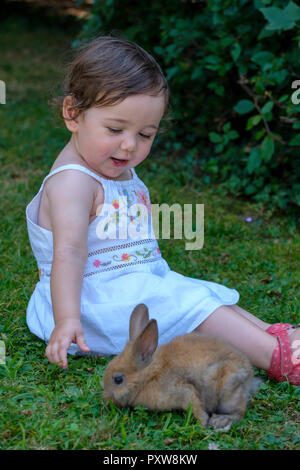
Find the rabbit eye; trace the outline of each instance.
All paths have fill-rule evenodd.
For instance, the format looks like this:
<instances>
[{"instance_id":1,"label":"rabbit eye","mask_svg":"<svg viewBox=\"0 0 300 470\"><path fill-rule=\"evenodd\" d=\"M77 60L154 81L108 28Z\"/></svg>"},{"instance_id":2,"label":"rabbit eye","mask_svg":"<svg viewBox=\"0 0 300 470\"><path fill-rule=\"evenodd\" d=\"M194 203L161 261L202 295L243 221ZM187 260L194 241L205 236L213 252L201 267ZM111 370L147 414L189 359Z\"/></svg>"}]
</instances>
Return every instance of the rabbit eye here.
<instances>
[{"instance_id":1,"label":"rabbit eye","mask_svg":"<svg viewBox=\"0 0 300 470\"><path fill-rule=\"evenodd\" d=\"M115 384L119 385L123 383L123 377L121 376L118 376L114 377L114 380Z\"/></svg>"}]
</instances>

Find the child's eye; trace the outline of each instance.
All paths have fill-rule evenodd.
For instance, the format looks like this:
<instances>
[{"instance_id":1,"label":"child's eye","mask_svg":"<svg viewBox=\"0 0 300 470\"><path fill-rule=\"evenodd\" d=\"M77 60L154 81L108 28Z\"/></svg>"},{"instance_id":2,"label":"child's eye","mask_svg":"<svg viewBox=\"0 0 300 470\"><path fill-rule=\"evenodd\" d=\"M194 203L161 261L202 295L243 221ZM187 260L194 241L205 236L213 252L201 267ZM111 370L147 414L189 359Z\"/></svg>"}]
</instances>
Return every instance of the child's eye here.
<instances>
[{"instance_id":1,"label":"child's eye","mask_svg":"<svg viewBox=\"0 0 300 470\"><path fill-rule=\"evenodd\" d=\"M110 128L108 127L109 132L116 134L122 132L122 130L120 129ZM153 135L148 135L141 133L140 132L140 136L146 139L150 139L152 136Z\"/></svg>"},{"instance_id":2,"label":"child's eye","mask_svg":"<svg viewBox=\"0 0 300 470\"><path fill-rule=\"evenodd\" d=\"M150 135L147 135L140 133L141 137L148 139L149 139L153 136Z\"/></svg>"},{"instance_id":3,"label":"child's eye","mask_svg":"<svg viewBox=\"0 0 300 470\"><path fill-rule=\"evenodd\" d=\"M120 129L108 128L109 131L113 133L118 133L122 131Z\"/></svg>"}]
</instances>

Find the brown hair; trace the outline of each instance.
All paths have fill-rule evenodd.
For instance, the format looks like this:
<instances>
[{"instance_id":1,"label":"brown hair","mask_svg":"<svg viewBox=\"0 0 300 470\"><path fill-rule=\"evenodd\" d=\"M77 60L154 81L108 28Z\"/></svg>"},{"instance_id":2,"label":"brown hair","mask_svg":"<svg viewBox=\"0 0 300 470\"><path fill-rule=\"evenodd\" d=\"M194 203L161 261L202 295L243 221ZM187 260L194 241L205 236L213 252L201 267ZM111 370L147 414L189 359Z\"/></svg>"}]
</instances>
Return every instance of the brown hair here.
<instances>
[{"instance_id":1,"label":"brown hair","mask_svg":"<svg viewBox=\"0 0 300 470\"><path fill-rule=\"evenodd\" d=\"M165 100L165 113L168 107L169 95L168 84L159 65L149 53L133 42L113 36L101 36L86 44L79 46L74 59L68 66L65 80L63 84L63 96L54 99L51 104L59 107L61 113L63 101L66 96L71 96L73 104L69 109L76 109L76 116L93 106L107 106L119 103L130 95L145 94L157 96L160 92L164 94Z\"/></svg>"}]
</instances>

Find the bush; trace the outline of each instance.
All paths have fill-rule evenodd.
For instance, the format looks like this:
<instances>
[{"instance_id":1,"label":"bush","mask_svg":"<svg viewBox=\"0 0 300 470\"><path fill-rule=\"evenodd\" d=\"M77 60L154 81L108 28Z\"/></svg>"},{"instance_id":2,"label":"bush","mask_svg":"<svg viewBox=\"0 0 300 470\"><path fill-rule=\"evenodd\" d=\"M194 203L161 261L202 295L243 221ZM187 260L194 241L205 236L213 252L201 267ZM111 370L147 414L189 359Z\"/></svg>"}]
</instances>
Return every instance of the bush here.
<instances>
[{"instance_id":1,"label":"bush","mask_svg":"<svg viewBox=\"0 0 300 470\"><path fill-rule=\"evenodd\" d=\"M233 194L246 196L266 204L285 209L291 206L300 206L300 159L299 155L300 135L296 132L300 128L299 115L300 108L299 83L300 8L293 1L247 0L182 0L141 2L137 0L96 0L91 10L92 17L85 23L76 43L101 34L118 34L136 42L154 55L162 67L168 79L171 91L172 114L175 124L167 135L159 138L157 142L160 148L177 155L177 169L188 170L193 181L217 182Z\"/></svg>"}]
</instances>

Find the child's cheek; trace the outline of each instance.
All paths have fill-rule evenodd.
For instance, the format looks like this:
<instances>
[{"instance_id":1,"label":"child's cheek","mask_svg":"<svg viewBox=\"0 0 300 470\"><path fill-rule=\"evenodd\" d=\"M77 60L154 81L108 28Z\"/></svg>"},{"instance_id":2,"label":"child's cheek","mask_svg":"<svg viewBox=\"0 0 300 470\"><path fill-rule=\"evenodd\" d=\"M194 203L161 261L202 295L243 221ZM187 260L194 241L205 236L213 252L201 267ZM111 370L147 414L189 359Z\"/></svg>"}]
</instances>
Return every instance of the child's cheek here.
<instances>
[{"instance_id":1,"label":"child's cheek","mask_svg":"<svg viewBox=\"0 0 300 470\"><path fill-rule=\"evenodd\" d=\"M102 158L106 158L110 156L112 152L112 147L110 142L109 142L104 138L99 139L97 136L93 139L90 139L88 143L89 148L89 152Z\"/></svg>"},{"instance_id":2,"label":"child's cheek","mask_svg":"<svg viewBox=\"0 0 300 470\"><path fill-rule=\"evenodd\" d=\"M102 141L99 145L98 147L101 157L105 159L111 156L115 153L116 153L116 146L114 146L109 142Z\"/></svg>"},{"instance_id":3,"label":"child's cheek","mask_svg":"<svg viewBox=\"0 0 300 470\"><path fill-rule=\"evenodd\" d=\"M141 155L144 160L148 155L150 152L152 145L153 142L151 140L151 143L149 143L145 144L145 146L142 150Z\"/></svg>"},{"instance_id":4,"label":"child's cheek","mask_svg":"<svg viewBox=\"0 0 300 470\"><path fill-rule=\"evenodd\" d=\"M139 153L137 160L136 165L140 163L146 159L149 154L150 151L148 149L148 151L143 153Z\"/></svg>"}]
</instances>

